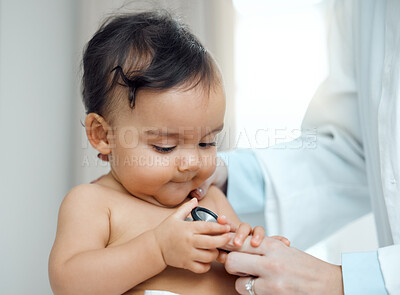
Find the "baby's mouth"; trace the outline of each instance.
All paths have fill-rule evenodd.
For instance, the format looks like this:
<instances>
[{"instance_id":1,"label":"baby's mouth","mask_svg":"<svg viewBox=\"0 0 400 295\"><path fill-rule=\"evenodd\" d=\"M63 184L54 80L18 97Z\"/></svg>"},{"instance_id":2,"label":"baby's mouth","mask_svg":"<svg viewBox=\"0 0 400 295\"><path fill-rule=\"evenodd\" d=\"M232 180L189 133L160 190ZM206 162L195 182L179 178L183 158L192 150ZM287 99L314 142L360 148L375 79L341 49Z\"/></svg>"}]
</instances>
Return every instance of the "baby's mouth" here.
<instances>
[{"instance_id":1,"label":"baby's mouth","mask_svg":"<svg viewBox=\"0 0 400 295\"><path fill-rule=\"evenodd\" d=\"M186 183L191 181L191 179L187 179L189 180L173 180L170 182L175 183Z\"/></svg>"},{"instance_id":2,"label":"baby's mouth","mask_svg":"<svg viewBox=\"0 0 400 295\"><path fill-rule=\"evenodd\" d=\"M176 178L172 180L171 181L171 182L176 183L184 183L192 181L195 176L196 175L189 175L185 177Z\"/></svg>"}]
</instances>

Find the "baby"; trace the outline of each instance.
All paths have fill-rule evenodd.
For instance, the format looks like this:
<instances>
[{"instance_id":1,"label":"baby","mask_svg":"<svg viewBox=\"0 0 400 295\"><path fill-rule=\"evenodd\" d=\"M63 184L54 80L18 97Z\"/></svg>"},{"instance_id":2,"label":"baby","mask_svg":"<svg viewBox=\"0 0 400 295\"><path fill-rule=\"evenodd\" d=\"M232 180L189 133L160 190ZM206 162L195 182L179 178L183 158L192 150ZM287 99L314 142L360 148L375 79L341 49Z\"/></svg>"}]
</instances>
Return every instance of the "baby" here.
<instances>
[{"instance_id":1,"label":"baby","mask_svg":"<svg viewBox=\"0 0 400 295\"><path fill-rule=\"evenodd\" d=\"M241 224L222 192L213 186L199 203L188 196L214 173L216 162L216 136L223 128L225 98L220 74L212 57L186 27L165 13L148 12L138 14L113 17L100 28L88 44L83 57L83 98L87 112L85 126L88 138L93 147L110 162L111 171L93 183L80 185L71 190L65 198L60 209L56 239L49 260L50 283L55 294L153 294L148 290L163 290L181 294L236 294L234 287L235 277L227 274L222 264L215 261L219 254L218 250L230 241L230 231L236 231L235 242L238 246L251 233L253 246L259 245L265 233L260 226L252 230L248 224ZM210 209L223 218L217 223L201 221L190 222L184 220L197 205Z\"/></svg>"}]
</instances>

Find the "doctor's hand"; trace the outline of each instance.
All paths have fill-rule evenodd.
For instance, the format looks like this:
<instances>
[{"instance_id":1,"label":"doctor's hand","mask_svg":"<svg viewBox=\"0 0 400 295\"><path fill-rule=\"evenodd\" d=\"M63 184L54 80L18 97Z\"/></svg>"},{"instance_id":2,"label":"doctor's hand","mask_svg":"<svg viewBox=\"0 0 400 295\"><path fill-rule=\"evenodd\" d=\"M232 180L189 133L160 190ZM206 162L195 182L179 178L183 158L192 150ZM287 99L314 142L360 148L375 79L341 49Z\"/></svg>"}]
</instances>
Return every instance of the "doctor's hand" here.
<instances>
[{"instance_id":1,"label":"doctor's hand","mask_svg":"<svg viewBox=\"0 0 400 295\"><path fill-rule=\"evenodd\" d=\"M196 189L191 192L190 195L191 197L196 198L200 201L206 195L210 186L213 185L217 186L220 189L226 194L226 188L228 173L225 162L220 158L218 156L216 159L216 168L213 174L202 184Z\"/></svg>"},{"instance_id":2,"label":"doctor's hand","mask_svg":"<svg viewBox=\"0 0 400 295\"><path fill-rule=\"evenodd\" d=\"M253 289L255 294L260 295L274 294L279 295L289 294L342 295L343 291L342 274L340 266L329 264L295 248L286 246L285 243L275 238L270 238L266 237L260 246L255 248L250 245L250 237L246 240L242 247L238 248L232 244L225 246L224 249L231 251L225 258L225 267L228 273L243 276L236 280L235 288L241 294L249 294L245 287L252 277L256 277L254 281Z\"/></svg>"}]
</instances>

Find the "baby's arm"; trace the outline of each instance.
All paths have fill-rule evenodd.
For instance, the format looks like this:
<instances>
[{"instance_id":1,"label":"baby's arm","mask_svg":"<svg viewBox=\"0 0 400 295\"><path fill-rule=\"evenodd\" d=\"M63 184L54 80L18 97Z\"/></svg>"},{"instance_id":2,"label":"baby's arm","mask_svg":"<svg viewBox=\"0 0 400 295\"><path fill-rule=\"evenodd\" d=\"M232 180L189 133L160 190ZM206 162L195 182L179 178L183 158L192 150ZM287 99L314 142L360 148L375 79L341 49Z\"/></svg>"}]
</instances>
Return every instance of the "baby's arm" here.
<instances>
[{"instance_id":1,"label":"baby's arm","mask_svg":"<svg viewBox=\"0 0 400 295\"><path fill-rule=\"evenodd\" d=\"M96 189L89 185L81 185L70 192L64 200L60 208L56 240L51 253L49 263L49 273L51 286L55 294L121 294L135 285L161 272L166 266L153 233L148 231L122 245L106 248L110 234L109 211L96 193Z\"/></svg>"}]
</instances>

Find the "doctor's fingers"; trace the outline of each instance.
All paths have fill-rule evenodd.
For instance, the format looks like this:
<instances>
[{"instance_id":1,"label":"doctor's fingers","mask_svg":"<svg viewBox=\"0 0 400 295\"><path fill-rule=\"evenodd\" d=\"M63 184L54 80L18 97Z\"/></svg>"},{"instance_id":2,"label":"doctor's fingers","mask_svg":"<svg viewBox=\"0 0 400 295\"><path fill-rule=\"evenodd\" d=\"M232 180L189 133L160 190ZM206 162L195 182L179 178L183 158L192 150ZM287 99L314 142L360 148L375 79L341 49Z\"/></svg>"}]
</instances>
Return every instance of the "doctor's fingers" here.
<instances>
[{"instance_id":1,"label":"doctor's fingers","mask_svg":"<svg viewBox=\"0 0 400 295\"><path fill-rule=\"evenodd\" d=\"M282 242L287 246L289 247L291 243L287 238L280 236L271 236L269 237L277 240L278 240Z\"/></svg>"},{"instance_id":2,"label":"doctor's fingers","mask_svg":"<svg viewBox=\"0 0 400 295\"><path fill-rule=\"evenodd\" d=\"M195 235L194 237L193 246L199 249L214 249L222 247L227 244L230 240L230 236L226 232L226 234L212 236L210 235Z\"/></svg>"},{"instance_id":3,"label":"doctor's fingers","mask_svg":"<svg viewBox=\"0 0 400 295\"><path fill-rule=\"evenodd\" d=\"M246 284L250 281L252 277L248 276L243 277L239 278L238 278L235 283L235 288L238 293L242 295L248 295L249 293L250 292L246 290ZM259 286L260 279L256 278L254 278L254 281L252 289L255 294L259 295L263 295L268 294L265 290L258 288Z\"/></svg>"},{"instance_id":4,"label":"doctor's fingers","mask_svg":"<svg viewBox=\"0 0 400 295\"><path fill-rule=\"evenodd\" d=\"M228 254L225 263L225 268L228 273L235 275L241 275L245 274L259 277L260 276L266 276L268 271L263 269L264 261L267 258L264 256L256 255L244 253L236 252L232 252Z\"/></svg>"},{"instance_id":5,"label":"doctor's fingers","mask_svg":"<svg viewBox=\"0 0 400 295\"><path fill-rule=\"evenodd\" d=\"M287 290L281 290L278 286L278 288L272 284L270 284L271 280L272 279L258 278L254 278L254 281L252 289L255 295L267 295L288 294L294 294L286 291ZM246 277L242 277L237 279L235 283L235 288L239 294L244 295L248 295L249 293L250 292L246 290L246 284L250 282L251 277L247 276Z\"/></svg>"}]
</instances>

